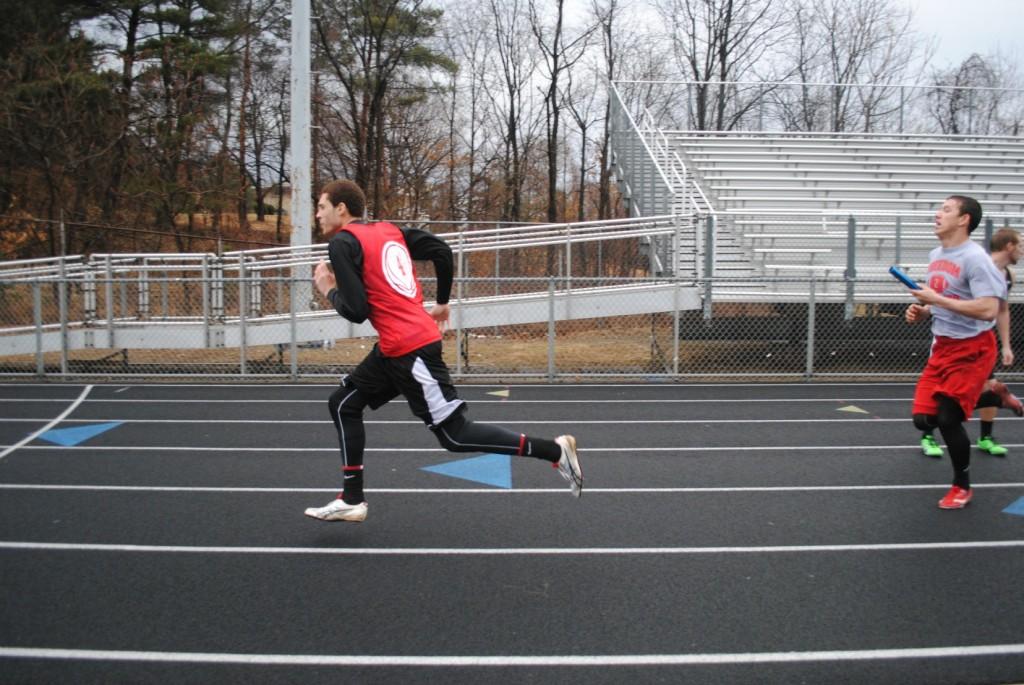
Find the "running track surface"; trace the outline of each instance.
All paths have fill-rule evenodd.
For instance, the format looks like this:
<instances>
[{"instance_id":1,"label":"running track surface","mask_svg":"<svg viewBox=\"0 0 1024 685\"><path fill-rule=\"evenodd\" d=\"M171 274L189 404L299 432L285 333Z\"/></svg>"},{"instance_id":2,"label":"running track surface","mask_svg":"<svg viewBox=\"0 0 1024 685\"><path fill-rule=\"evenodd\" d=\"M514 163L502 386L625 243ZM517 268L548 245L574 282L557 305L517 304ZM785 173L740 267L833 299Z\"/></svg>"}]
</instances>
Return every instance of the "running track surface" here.
<instances>
[{"instance_id":1,"label":"running track surface","mask_svg":"<svg viewBox=\"0 0 1024 685\"><path fill-rule=\"evenodd\" d=\"M400 400L367 415L366 487L371 514L364 524L322 523L301 514L334 498L340 478L336 439L325 407L330 385L0 385L0 681L7 683L523 683L997 683L1024 682L1024 422L1004 412L995 428L1010 456L973 455L974 502L960 512L935 507L950 479L949 462L922 456L908 416L912 387L908 384L461 386L472 417L548 437L571 431L579 440L587 488L576 501L553 469L535 459L511 458L511 490L427 471L423 468L475 456L445 453Z\"/></svg>"}]
</instances>

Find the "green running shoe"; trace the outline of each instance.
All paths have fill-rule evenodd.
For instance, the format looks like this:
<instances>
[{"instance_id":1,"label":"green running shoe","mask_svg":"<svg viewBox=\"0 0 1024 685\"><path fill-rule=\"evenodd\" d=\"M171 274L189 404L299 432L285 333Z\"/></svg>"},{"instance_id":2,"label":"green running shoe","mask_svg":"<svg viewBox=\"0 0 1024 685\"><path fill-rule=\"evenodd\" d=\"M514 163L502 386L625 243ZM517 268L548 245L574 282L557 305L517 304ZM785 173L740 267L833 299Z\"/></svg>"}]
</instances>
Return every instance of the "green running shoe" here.
<instances>
[{"instance_id":1,"label":"green running shoe","mask_svg":"<svg viewBox=\"0 0 1024 685\"><path fill-rule=\"evenodd\" d=\"M1009 450L1002 446L989 436L985 436L980 438L977 444L977 448L994 456L1005 456Z\"/></svg>"},{"instance_id":2,"label":"green running shoe","mask_svg":"<svg viewBox=\"0 0 1024 685\"><path fill-rule=\"evenodd\" d=\"M926 434L922 436L920 443L924 455L932 457L941 457L943 454L943 449L936 441L932 434Z\"/></svg>"}]
</instances>

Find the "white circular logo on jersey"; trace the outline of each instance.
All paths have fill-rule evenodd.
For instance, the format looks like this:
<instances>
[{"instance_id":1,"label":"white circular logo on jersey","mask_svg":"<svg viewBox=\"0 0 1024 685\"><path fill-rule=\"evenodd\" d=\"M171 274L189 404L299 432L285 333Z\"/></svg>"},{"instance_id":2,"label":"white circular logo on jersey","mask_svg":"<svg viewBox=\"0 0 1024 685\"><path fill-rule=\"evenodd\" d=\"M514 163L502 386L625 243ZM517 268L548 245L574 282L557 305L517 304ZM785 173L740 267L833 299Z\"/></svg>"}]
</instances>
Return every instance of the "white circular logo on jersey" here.
<instances>
[{"instance_id":1,"label":"white circular logo on jersey","mask_svg":"<svg viewBox=\"0 0 1024 685\"><path fill-rule=\"evenodd\" d=\"M414 297L417 293L417 284L415 278L411 259L404 245L394 241L389 241L384 244L382 251L382 268L385 278L394 290L407 297Z\"/></svg>"}]
</instances>

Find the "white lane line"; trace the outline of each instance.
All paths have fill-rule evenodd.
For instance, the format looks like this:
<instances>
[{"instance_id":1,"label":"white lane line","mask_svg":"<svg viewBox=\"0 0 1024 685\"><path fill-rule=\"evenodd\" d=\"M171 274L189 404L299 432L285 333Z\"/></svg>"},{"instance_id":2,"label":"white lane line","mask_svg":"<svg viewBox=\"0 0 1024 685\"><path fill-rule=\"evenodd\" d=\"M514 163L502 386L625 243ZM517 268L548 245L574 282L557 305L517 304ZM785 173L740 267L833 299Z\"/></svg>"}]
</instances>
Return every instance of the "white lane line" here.
<instances>
[{"instance_id":1,"label":"white lane line","mask_svg":"<svg viewBox=\"0 0 1024 685\"><path fill-rule=\"evenodd\" d=\"M316 666L411 667L590 667L712 665L870 661L1008 656L1024 655L1024 644L1004 644L883 649L726 653L579 655L424 655L420 656L396 655L271 654L176 652L42 648L22 647L0 647L0 658L19 659L105 661L213 664Z\"/></svg>"},{"instance_id":2,"label":"white lane line","mask_svg":"<svg viewBox=\"0 0 1024 685\"><path fill-rule=\"evenodd\" d=\"M12 452L24 446L59 423L67 416L75 410L85 399L92 389L94 385L87 385L80 394L76 400L59 415L44 426L19 442L13 445L9 446L0 453L0 459L2 459Z\"/></svg>"},{"instance_id":3,"label":"white lane line","mask_svg":"<svg viewBox=\"0 0 1024 685\"><path fill-rule=\"evenodd\" d=\"M799 388L838 387L854 388L863 387L902 387L913 388L916 382L853 382L832 381L807 384L789 382L759 383L722 382L706 383L687 383L683 384L669 383L659 384L651 382L619 383L530 383L489 384L465 383L461 387L472 388L506 388L519 389L548 388L643 388L673 390L681 387L688 388L748 388L771 387ZM187 383L188 388L289 388L293 389L320 388L338 388L338 382L318 383ZM0 382L0 388L41 387L80 387L80 383L42 383L22 382L4 383ZM146 383L125 386L131 388L173 388L180 389L187 384L177 383ZM109 385L125 385L122 383L114 383Z\"/></svg>"},{"instance_id":4,"label":"white lane line","mask_svg":"<svg viewBox=\"0 0 1024 685\"><path fill-rule=\"evenodd\" d=\"M764 493L884 491L948 490L948 484L881 484L877 485L796 486L678 487L642 487L608 488L588 487L585 491L589 494L691 494L714 493ZM200 486L151 486L0 483L0 490L59 491L227 493L265 494L282 493L337 493L337 488L258 487ZM524 494L556 494L563 497L565 488L370 488L365 491L371 494L424 494L428 495L479 494L497 495ZM1024 488L1024 482L1006 482L1002 483L973 483L972 487L978 489L1015 489Z\"/></svg>"},{"instance_id":5,"label":"white lane line","mask_svg":"<svg viewBox=\"0 0 1024 685\"><path fill-rule=\"evenodd\" d=\"M143 545L127 544L67 543L19 541L0 541L0 550L140 553L277 555L350 556L623 556L646 555L695 555L856 552L962 550L1024 548L1024 540L993 540L983 541L810 545L674 547L632 547L532 548L524 547L502 548L352 548L330 547Z\"/></svg>"},{"instance_id":6,"label":"white lane line","mask_svg":"<svg viewBox=\"0 0 1024 685\"><path fill-rule=\"evenodd\" d=\"M606 399L472 399L466 401L476 404L621 404L628 401L629 404L709 404L724 403L731 404L774 403L808 403L897 402L912 402L912 396L901 398L888 397L866 398L862 397L772 398L694 399L669 398L665 399L624 398ZM184 399L151 399L94 398L88 401L92 404L110 403L157 404L312 404L323 405L324 399L202 399L198 398ZM61 402L67 399L31 398L0 398L0 402Z\"/></svg>"},{"instance_id":7,"label":"white lane line","mask_svg":"<svg viewBox=\"0 0 1024 685\"><path fill-rule=\"evenodd\" d=\"M681 424L767 424L790 423L810 424L819 423L838 423L849 424L859 422L870 422L911 423L911 419L905 416L897 418L880 418L864 416L864 418L850 417L819 419L802 418L792 419L651 419L630 420L614 419L614 425ZM330 419L316 420L254 419L124 419L102 418L83 418L79 419L67 419L64 423L120 422L126 424L245 424L268 425L321 425L330 423ZM517 420L507 421L487 419L477 419L492 424L514 425L525 424L548 425L581 424L604 425L610 424L608 419L594 420L582 420L571 418L556 420ZM364 424L395 425L423 425L421 420L399 420L364 420ZM45 418L0 418L0 423L28 423L46 420Z\"/></svg>"},{"instance_id":8,"label":"white lane line","mask_svg":"<svg viewBox=\"0 0 1024 685\"><path fill-rule=\"evenodd\" d=\"M892 451L920 450L919 445L847 445L839 446L823 444L815 446L704 446L682 447L592 447L584 445L580 450L588 455L610 453L677 453L744 452L811 451L846 452L887 450ZM305 453L326 453L337 454L338 447L301 448L297 447L216 447L194 446L99 446L93 447L86 445L71 446L27 445L23 450L42 450L87 452L92 451L181 452L236 453L278 453L282 454ZM451 453L441 447L431 448L367 447L364 452L397 453ZM1024 444L1003 442L999 444L1009 447L1020 447Z\"/></svg>"}]
</instances>

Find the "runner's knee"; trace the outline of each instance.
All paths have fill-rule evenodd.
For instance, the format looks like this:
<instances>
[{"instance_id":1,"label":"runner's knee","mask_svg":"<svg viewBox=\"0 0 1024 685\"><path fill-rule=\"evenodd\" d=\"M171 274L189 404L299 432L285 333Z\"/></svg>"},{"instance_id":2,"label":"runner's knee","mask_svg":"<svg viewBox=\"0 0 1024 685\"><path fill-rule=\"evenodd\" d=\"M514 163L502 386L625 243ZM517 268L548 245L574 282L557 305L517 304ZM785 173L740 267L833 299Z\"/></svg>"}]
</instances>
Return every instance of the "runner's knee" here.
<instances>
[{"instance_id":1,"label":"runner's knee","mask_svg":"<svg viewBox=\"0 0 1024 685\"><path fill-rule=\"evenodd\" d=\"M935 420L935 416L926 414L919 414L913 414L913 422L915 427L922 432L928 432L936 428L938 424Z\"/></svg>"},{"instance_id":2,"label":"runner's knee","mask_svg":"<svg viewBox=\"0 0 1024 685\"><path fill-rule=\"evenodd\" d=\"M440 424L432 428L433 433L442 447L449 451L465 451L461 442L461 434L466 425L466 421L461 412L456 412Z\"/></svg>"},{"instance_id":3,"label":"runner's knee","mask_svg":"<svg viewBox=\"0 0 1024 685\"><path fill-rule=\"evenodd\" d=\"M357 389L350 381L346 380L346 382L332 393L328 400L328 407L332 419L336 419L346 417L356 417L361 416L365 403L360 401L356 401Z\"/></svg>"}]
</instances>

